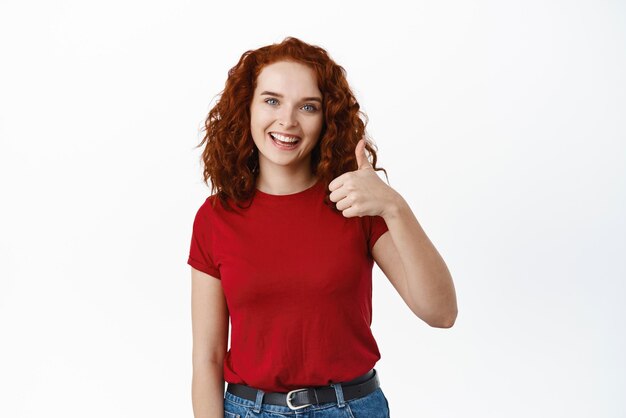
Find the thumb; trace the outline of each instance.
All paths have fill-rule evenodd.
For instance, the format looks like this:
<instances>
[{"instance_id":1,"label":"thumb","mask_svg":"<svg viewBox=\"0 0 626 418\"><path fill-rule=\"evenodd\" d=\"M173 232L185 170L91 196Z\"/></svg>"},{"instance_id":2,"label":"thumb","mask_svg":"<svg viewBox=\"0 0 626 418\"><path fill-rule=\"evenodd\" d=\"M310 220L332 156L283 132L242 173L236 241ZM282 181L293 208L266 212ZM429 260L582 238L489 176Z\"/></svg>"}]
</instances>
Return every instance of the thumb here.
<instances>
[{"instance_id":1,"label":"thumb","mask_svg":"<svg viewBox=\"0 0 626 418\"><path fill-rule=\"evenodd\" d=\"M362 168L372 167L369 161L368 161L365 149L365 140L361 139L357 144L355 151L356 158L358 166L358 169L364 169Z\"/></svg>"}]
</instances>

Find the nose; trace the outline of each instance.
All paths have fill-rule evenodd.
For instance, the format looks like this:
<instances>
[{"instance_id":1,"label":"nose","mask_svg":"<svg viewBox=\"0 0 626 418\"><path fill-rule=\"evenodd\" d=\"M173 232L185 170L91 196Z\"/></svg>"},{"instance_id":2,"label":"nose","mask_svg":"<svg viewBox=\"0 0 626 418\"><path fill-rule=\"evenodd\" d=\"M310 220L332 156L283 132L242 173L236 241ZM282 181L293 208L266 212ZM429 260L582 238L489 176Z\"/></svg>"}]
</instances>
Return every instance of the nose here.
<instances>
[{"instance_id":1,"label":"nose","mask_svg":"<svg viewBox=\"0 0 626 418\"><path fill-rule=\"evenodd\" d=\"M297 124L297 119L294 115L292 110L286 107L285 107L279 115L278 117L279 119L279 125L287 127L294 126L298 125Z\"/></svg>"}]
</instances>

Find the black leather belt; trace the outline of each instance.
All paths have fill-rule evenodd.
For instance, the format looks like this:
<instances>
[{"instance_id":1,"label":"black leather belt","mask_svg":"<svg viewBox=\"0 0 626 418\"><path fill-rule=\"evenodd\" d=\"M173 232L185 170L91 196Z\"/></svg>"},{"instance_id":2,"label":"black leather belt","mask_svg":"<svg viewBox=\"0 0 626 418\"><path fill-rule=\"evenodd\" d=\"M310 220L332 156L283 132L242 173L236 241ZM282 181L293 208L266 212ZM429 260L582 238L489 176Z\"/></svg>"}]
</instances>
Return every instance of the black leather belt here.
<instances>
[{"instance_id":1,"label":"black leather belt","mask_svg":"<svg viewBox=\"0 0 626 418\"><path fill-rule=\"evenodd\" d=\"M293 390L287 393L279 392L265 392L263 398L263 403L286 406L293 410L304 408L311 405L317 405L322 403L337 402L335 388L329 385L328 386L312 387L307 387ZM378 374L374 368L368 372L350 381L341 383L343 395L345 401L362 397L376 390L380 385ZM228 383L227 387L227 391L236 396L256 402L257 393L257 389L241 384Z\"/></svg>"}]
</instances>

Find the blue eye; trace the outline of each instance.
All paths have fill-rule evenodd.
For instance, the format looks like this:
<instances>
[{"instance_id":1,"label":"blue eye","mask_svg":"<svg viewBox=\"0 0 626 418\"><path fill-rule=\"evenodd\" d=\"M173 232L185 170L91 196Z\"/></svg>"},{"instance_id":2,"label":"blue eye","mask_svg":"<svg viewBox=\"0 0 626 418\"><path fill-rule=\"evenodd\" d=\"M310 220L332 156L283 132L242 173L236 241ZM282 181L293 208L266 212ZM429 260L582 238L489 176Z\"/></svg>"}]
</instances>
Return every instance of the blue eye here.
<instances>
[{"instance_id":1,"label":"blue eye","mask_svg":"<svg viewBox=\"0 0 626 418\"><path fill-rule=\"evenodd\" d=\"M311 112L315 112L317 109L317 107L310 104L307 104L303 106L305 107L307 106L311 108L312 109L308 111Z\"/></svg>"},{"instance_id":2,"label":"blue eye","mask_svg":"<svg viewBox=\"0 0 626 418\"><path fill-rule=\"evenodd\" d=\"M311 104L307 104L303 105L303 108L310 108L305 112L311 113L315 112L319 109L317 107ZM264 100L264 102L272 106L274 106L278 104L278 100L274 98L268 98ZM275 102L277 103L272 103Z\"/></svg>"}]
</instances>

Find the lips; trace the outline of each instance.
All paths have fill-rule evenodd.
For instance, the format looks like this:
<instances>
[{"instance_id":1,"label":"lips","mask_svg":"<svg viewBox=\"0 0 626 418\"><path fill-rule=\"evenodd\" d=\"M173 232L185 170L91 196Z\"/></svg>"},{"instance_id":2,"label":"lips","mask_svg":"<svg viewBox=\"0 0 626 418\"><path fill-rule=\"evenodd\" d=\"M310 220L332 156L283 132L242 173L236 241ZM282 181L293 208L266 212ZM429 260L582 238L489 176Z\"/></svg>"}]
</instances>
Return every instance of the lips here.
<instances>
[{"instance_id":1,"label":"lips","mask_svg":"<svg viewBox=\"0 0 626 418\"><path fill-rule=\"evenodd\" d=\"M280 132L270 132L269 134L274 138L279 140L283 140L287 141L291 139L291 140L295 139L298 140L302 139L299 136Z\"/></svg>"},{"instance_id":2,"label":"lips","mask_svg":"<svg viewBox=\"0 0 626 418\"><path fill-rule=\"evenodd\" d=\"M268 134L273 145L282 150L294 150L298 148L301 141L299 139L295 141L291 142L284 142L278 139L274 135L270 133L271 134ZM285 137L279 136L283 139Z\"/></svg>"}]
</instances>

